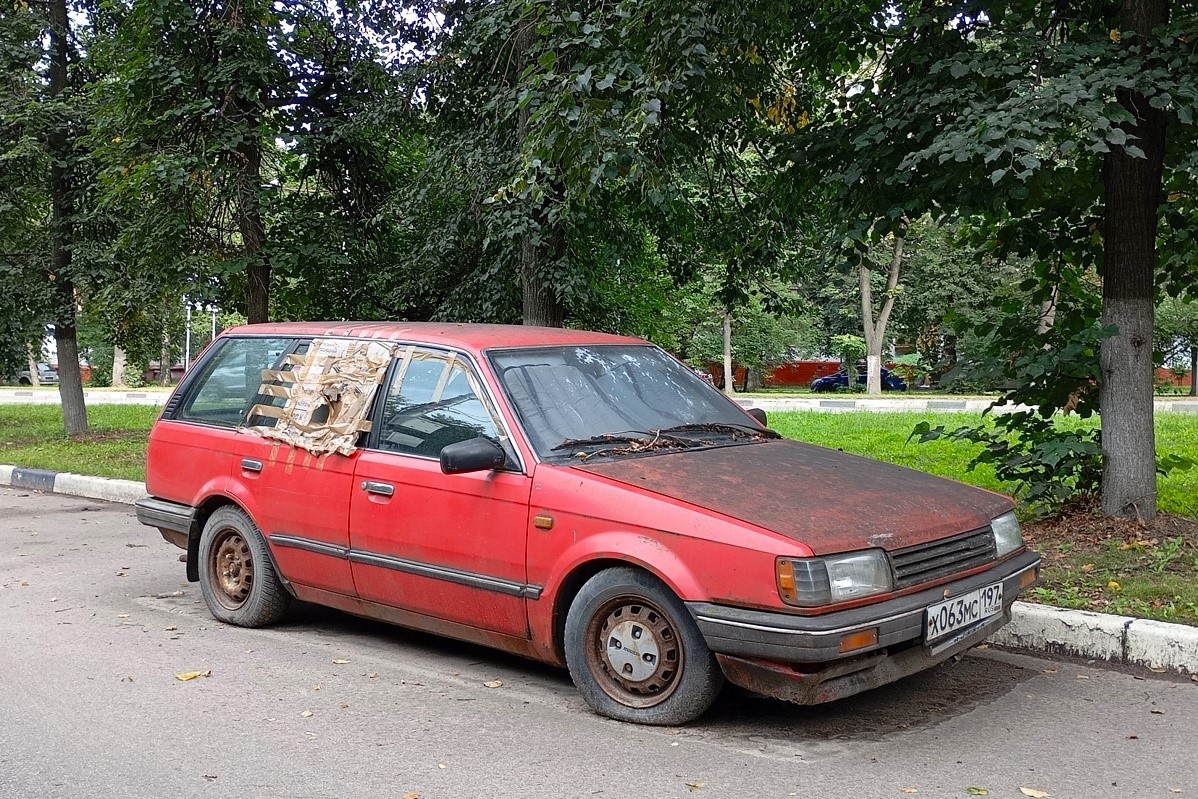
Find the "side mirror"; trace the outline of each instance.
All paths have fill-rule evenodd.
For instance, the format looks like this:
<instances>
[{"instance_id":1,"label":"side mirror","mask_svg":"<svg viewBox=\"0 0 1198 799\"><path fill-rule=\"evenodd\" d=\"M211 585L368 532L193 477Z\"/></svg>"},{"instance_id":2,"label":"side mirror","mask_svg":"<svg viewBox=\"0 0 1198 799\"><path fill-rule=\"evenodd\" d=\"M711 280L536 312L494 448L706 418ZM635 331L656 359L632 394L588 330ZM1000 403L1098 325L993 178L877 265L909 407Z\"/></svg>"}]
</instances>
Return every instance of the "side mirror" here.
<instances>
[{"instance_id":1,"label":"side mirror","mask_svg":"<svg viewBox=\"0 0 1198 799\"><path fill-rule=\"evenodd\" d=\"M507 457L502 448L492 440L484 437L478 437L448 445L441 450L439 459L442 472L446 474L456 474L499 469L504 467L507 461Z\"/></svg>"},{"instance_id":2,"label":"side mirror","mask_svg":"<svg viewBox=\"0 0 1198 799\"><path fill-rule=\"evenodd\" d=\"M768 427L767 420L767 415L764 410L757 408L750 408L745 411L764 427Z\"/></svg>"}]
</instances>

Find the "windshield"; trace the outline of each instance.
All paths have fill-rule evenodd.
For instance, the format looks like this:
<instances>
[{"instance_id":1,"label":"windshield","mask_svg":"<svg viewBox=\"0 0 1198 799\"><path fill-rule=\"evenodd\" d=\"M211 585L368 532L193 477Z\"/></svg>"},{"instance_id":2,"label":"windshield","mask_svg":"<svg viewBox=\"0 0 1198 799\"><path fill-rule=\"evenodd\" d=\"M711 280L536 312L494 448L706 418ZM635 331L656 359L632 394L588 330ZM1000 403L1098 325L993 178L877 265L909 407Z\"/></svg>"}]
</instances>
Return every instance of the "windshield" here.
<instances>
[{"instance_id":1,"label":"windshield","mask_svg":"<svg viewBox=\"0 0 1198 799\"><path fill-rule=\"evenodd\" d=\"M501 385L538 454L544 458L596 454L595 450L632 452L713 444L715 438L738 442L772 436L694 372L659 349L648 345L574 346L502 351L489 355Z\"/></svg>"}]
</instances>

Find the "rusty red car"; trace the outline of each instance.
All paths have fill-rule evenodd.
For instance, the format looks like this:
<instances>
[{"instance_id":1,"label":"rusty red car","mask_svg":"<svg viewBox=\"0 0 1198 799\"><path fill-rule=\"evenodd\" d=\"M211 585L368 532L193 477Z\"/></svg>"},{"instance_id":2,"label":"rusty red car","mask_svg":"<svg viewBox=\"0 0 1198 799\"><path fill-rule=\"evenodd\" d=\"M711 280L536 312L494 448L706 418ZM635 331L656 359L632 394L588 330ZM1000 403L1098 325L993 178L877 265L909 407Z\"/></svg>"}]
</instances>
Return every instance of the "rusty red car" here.
<instances>
[{"instance_id":1,"label":"rusty red car","mask_svg":"<svg viewBox=\"0 0 1198 799\"><path fill-rule=\"evenodd\" d=\"M236 327L218 337L175 390L149 436L147 498L137 504L137 517L186 552L186 571L217 620L248 628L275 623L295 599L489 646L566 667L586 702L598 713L629 722L675 725L696 719L711 705L726 680L760 694L805 704L829 701L893 681L959 655L1005 624L1017 595L1037 582L1040 560L1025 547L1010 498L939 477L783 438L669 354L640 339L572 330L446 323L287 323Z\"/></svg>"}]
</instances>

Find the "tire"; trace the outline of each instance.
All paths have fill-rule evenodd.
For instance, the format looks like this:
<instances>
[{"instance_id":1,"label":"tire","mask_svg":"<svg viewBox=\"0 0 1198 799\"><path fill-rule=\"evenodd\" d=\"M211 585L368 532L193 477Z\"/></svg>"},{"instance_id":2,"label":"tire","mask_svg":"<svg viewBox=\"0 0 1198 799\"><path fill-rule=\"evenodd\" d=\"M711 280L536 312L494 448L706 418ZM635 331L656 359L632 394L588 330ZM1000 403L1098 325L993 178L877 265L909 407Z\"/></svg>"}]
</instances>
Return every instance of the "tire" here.
<instances>
[{"instance_id":1,"label":"tire","mask_svg":"<svg viewBox=\"0 0 1198 799\"><path fill-rule=\"evenodd\" d=\"M582 587L568 610L565 632L565 654L571 677L586 702L599 714L622 721L653 725L682 725L699 717L713 704L723 684L723 674L684 604L657 578L636 568L620 567L599 572Z\"/></svg>"},{"instance_id":2,"label":"tire","mask_svg":"<svg viewBox=\"0 0 1198 799\"><path fill-rule=\"evenodd\" d=\"M19 385L26 386L32 385L30 378L21 377L18 382Z\"/></svg>"},{"instance_id":3,"label":"tire","mask_svg":"<svg viewBox=\"0 0 1198 799\"><path fill-rule=\"evenodd\" d=\"M206 522L199 543L199 581L203 598L213 616L222 622L245 627L258 627L270 625L282 619L290 605L291 597L276 573L261 532L245 512L238 508L226 506L215 511Z\"/></svg>"}]
</instances>

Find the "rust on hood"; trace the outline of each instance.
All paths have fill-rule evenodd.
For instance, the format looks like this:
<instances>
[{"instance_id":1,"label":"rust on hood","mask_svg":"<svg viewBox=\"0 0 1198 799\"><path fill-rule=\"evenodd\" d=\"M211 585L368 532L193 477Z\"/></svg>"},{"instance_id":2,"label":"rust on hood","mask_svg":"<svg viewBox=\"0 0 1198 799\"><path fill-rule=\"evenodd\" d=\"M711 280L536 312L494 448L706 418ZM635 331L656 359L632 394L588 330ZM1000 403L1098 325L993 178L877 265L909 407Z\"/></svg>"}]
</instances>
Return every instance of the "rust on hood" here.
<instances>
[{"instance_id":1,"label":"rust on hood","mask_svg":"<svg viewBox=\"0 0 1198 799\"><path fill-rule=\"evenodd\" d=\"M796 441L778 440L745 445L682 451L577 464L572 467L716 512L798 540L819 555L871 547L896 550L985 526L993 518L1013 508L1012 500L988 491L907 468Z\"/></svg>"}]
</instances>

